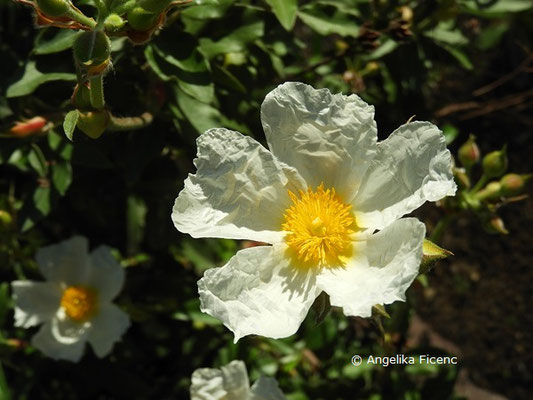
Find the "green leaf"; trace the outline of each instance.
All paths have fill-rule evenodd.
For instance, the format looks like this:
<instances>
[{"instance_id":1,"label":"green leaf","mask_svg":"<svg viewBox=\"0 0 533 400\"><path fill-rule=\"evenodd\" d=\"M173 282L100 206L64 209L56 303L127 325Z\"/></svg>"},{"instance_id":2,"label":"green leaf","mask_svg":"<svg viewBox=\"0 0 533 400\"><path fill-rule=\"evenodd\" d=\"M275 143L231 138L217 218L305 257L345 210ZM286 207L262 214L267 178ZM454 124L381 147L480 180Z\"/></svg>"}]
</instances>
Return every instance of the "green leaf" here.
<instances>
[{"instance_id":1,"label":"green leaf","mask_svg":"<svg viewBox=\"0 0 533 400\"><path fill-rule=\"evenodd\" d=\"M322 15L315 15L299 10L298 15L303 22L320 35L338 34L342 36L348 36L357 37L359 33L359 27L351 21L336 20L332 20L326 16Z\"/></svg>"},{"instance_id":2,"label":"green leaf","mask_svg":"<svg viewBox=\"0 0 533 400\"><path fill-rule=\"evenodd\" d=\"M28 61L25 68L22 78L7 88L6 97L10 98L15 97L24 96L32 93L41 85L47 82L60 80L71 81L76 81L76 75L71 73L43 73L37 70L36 66L34 61Z\"/></svg>"},{"instance_id":3,"label":"green leaf","mask_svg":"<svg viewBox=\"0 0 533 400\"><path fill-rule=\"evenodd\" d=\"M73 134L75 130L78 121L79 115L79 111L77 110L72 110L67 113L64 120L63 125L64 132L66 137L71 141L73 140Z\"/></svg>"},{"instance_id":4,"label":"green leaf","mask_svg":"<svg viewBox=\"0 0 533 400\"><path fill-rule=\"evenodd\" d=\"M195 128L198 133L202 133L209 129L222 126L221 117L220 112L215 108L199 101L190 96L180 88L176 88L175 92L177 99L177 104L191 125Z\"/></svg>"},{"instance_id":5,"label":"green leaf","mask_svg":"<svg viewBox=\"0 0 533 400\"><path fill-rule=\"evenodd\" d=\"M216 83L227 88L243 94L247 93L246 87L229 71L225 68L214 63L213 67L213 71L214 79Z\"/></svg>"},{"instance_id":6,"label":"green leaf","mask_svg":"<svg viewBox=\"0 0 533 400\"><path fill-rule=\"evenodd\" d=\"M238 28L226 36L215 42L207 38L200 39L200 50L206 57L211 58L219 54L238 52L243 51L246 47L248 43L252 42L264 35L264 21L256 21Z\"/></svg>"},{"instance_id":7,"label":"green leaf","mask_svg":"<svg viewBox=\"0 0 533 400\"><path fill-rule=\"evenodd\" d=\"M32 143L31 148L28 154L28 161L34 170L38 173L40 177L46 177L48 173L48 166L47 161L41 149L34 143Z\"/></svg>"},{"instance_id":8,"label":"green leaf","mask_svg":"<svg viewBox=\"0 0 533 400\"><path fill-rule=\"evenodd\" d=\"M455 21L450 20L440 22L436 27L430 30L422 33L427 37L439 42L445 43L450 45L454 45L458 46L467 44L468 40L462 33L455 25Z\"/></svg>"},{"instance_id":9,"label":"green leaf","mask_svg":"<svg viewBox=\"0 0 533 400\"><path fill-rule=\"evenodd\" d=\"M459 3L465 11L481 16L490 17L497 17L503 14L524 11L533 8L533 2L530 0L510 0L488 1L482 2L478 0L461 0Z\"/></svg>"},{"instance_id":10,"label":"green leaf","mask_svg":"<svg viewBox=\"0 0 533 400\"><path fill-rule=\"evenodd\" d=\"M443 43L435 42L436 43L441 47L444 49L458 61L461 66L467 70L473 70L474 68L473 64L472 63L466 54L461 50L457 48L447 44Z\"/></svg>"},{"instance_id":11,"label":"green leaf","mask_svg":"<svg viewBox=\"0 0 533 400\"><path fill-rule=\"evenodd\" d=\"M77 32L78 31L66 29L62 29L54 36L50 40L41 39L45 35L40 35L36 41L33 51L34 54L40 55L57 53L71 48L76 36Z\"/></svg>"},{"instance_id":12,"label":"green leaf","mask_svg":"<svg viewBox=\"0 0 533 400\"><path fill-rule=\"evenodd\" d=\"M10 392L3 370L1 363L0 364L0 400L10 400L11 396Z\"/></svg>"},{"instance_id":13,"label":"green leaf","mask_svg":"<svg viewBox=\"0 0 533 400\"><path fill-rule=\"evenodd\" d=\"M181 11L181 15L188 18L202 20L219 18L223 17L226 11L231 5L235 0L205 0L200 4L192 5L188 7Z\"/></svg>"},{"instance_id":14,"label":"green leaf","mask_svg":"<svg viewBox=\"0 0 533 400\"><path fill-rule=\"evenodd\" d=\"M72 168L69 162L62 161L60 162L56 162L52 167L52 182L57 191L63 196L66 192L72 182Z\"/></svg>"},{"instance_id":15,"label":"green leaf","mask_svg":"<svg viewBox=\"0 0 533 400\"><path fill-rule=\"evenodd\" d=\"M274 13L281 24L289 32L293 27L296 19L296 15L298 7L297 0L265 0L271 7Z\"/></svg>"}]
</instances>

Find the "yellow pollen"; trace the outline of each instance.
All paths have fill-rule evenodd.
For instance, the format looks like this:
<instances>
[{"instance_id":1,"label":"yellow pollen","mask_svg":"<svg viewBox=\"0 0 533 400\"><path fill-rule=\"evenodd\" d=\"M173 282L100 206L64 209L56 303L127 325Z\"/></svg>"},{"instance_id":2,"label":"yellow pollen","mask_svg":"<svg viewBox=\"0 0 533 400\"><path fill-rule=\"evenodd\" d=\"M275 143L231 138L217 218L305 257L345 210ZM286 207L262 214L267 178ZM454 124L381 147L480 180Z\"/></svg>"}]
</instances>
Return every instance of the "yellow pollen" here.
<instances>
[{"instance_id":1,"label":"yellow pollen","mask_svg":"<svg viewBox=\"0 0 533 400\"><path fill-rule=\"evenodd\" d=\"M66 314L73 320L77 322L82 322L86 321L94 314L96 307L96 294L94 290L83 286L68 286L63 292L60 305L65 311Z\"/></svg>"},{"instance_id":2,"label":"yellow pollen","mask_svg":"<svg viewBox=\"0 0 533 400\"><path fill-rule=\"evenodd\" d=\"M351 205L344 203L336 193L334 188L324 189L324 185L320 184L315 191L309 188L305 191L300 191L298 196L289 191L289 195L293 204L285 211L282 229L288 232L285 239L286 243L292 249L299 260L305 263L309 262L315 265L337 266L344 264L342 260L352 252L351 237L355 228L355 219L351 209Z\"/></svg>"}]
</instances>

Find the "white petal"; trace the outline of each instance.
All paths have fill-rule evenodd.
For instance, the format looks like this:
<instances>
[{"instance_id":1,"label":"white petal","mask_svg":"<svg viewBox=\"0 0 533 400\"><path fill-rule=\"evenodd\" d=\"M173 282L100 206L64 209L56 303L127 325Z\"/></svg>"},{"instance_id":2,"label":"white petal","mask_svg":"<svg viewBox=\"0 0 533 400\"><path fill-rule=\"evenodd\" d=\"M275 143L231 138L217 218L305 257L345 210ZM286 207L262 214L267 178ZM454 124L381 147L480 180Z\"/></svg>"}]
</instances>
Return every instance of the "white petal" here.
<instances>
[{"instance_id":1,"label":"white petal","mask_svg":"<svg viewBox=\"0 0 533 400\"><path fill-rule=\"evenodd\" d=\"M203 278L198 282L201 304L201 310L222 321L235 335L235 343L241 337L251 334L255 334L273 338L280 338L289 336L296 332L320 290L316 286L313 272L292 266L290 258L285 254L286 247L283 243L279 245L255 247L239 251L224 267L206 270Z\"/></svg>"},{"instance_id":2,"label":"white petal","mask_svg":"<svg viewBox=\"0 0 533 400\"><path fill-rule=\"evenodd\" d=\"M56 360L61 359L76 362L80 360L83 354L86 338L85 332L78 336L69 337L69 340L64 340L69 336L64 336L58 335L59 329L57 325L58 320L51 320L53 321L46 322L40 329L37 334L33 336L31 343L35 347L41 351L47 356Z\"/></svg>"},{"instance_id":3,"label":"white petal","mask_svg":"<svg viewBox=\"0 0 533 400\"><path fill-rule=\"evenodd\" d=\"M384 141L378 144L378 152L371 165L358 192L353 201L358 226L380 229L395 220L419 207L426 201L436 201L446 196L455 195L456 188L451 169L451 156L441 132L436 126L428 122L413 122L400 127L395 131Z\"/></svg>"},{"instance_id":4,"label":"white petal","mask_svg":"<svg viewBox=\"0 0 533 400\"><path fill-rule=\"evenodd\" d=\"M95 354L100 358L105 357L112 350L114 343L118 341L128 328L130 324L129 316L114 304L102 304L97 315L91 320L91 328L88 336L88 340L94 350Z\"/></svg>"},{"instance_id":5,"label":"white petal","mask_svg":"<svg viewBox=\"0 0 533 400\"><path fill-rule=\"evenodd\" d=\"M276 380L272 378L261 376L254 384L252 387L252 394L253 392L252 400L285 400L285 397L279 388L278 384Z\"/></svg>"},{"instance_id":6,"label":"white petal","mask_svg":"<svg viewBox=\"0 0 533 400\"><path fill-rule=\"evenodd\" d=\"M88 250L88 243L86 238L77 236L57 244L42 248L36 253L36 259L41 272L48 281L63 282L69 285L77 285L85 282L89 271L87 254Z\"/></svg>"},{"instance_id":7,"label":"white petal","mask_svg":"<svg viewBox=\"0 0 533 400\"><path fill-rule=\"evenodd\" d=\"M355 261L344 268L324 268L317 278L318 286L328 294L332 305L342 307L345 315L367 317L371 316L372 306L376 304L389 304L398 300L405 301L405 292L417 275L422 257L422 245L425 234L425 225L415 218L404 218L394 222L381 231L371 236L368 240L354 243L354 250L356 254Z\"/></svg>"},{"instance_id":8,"label":"white petal","mask_svg":"<svg viewBox=\"0 0 533 400\"><path fill-rule=\"evenodd\" d=\"M327 89L318 90L302 83L289 82L279 86L265 97L261 110L261 118L269 147L274 155L282 161L296 168L309 185L314 188L322 182L328 187L335 187L336 191L347 200L350 200L360 184L368 166L376 151L377 131L374 115L374 107L367 104L356 95L345 96L341 94L333 94Z\"/></svg>"},{"instance_id":9,"label":"white petal","mask_svg":"<svg viewBox=\"0 0 533 400\"><path fill-rule=\"evenodd\" d=\"M55 314L60 306L62 291L59 283L45 282L19 281L14 281L12 284L13 295L15 302L15 326L26 328L37 325L42 322L51 319Z\"/></svg>"},{"instance_id":10,"label":"white petal","mask_svg":"<svg viewBox=\"0 0 533 400\"><path fill-rule=\"evenodd\" d=\"M174 205L172 219L177 229L194 237L216 237L253 240L272 243L281 241L282 236L281 227L283 220L283 212L290 204L288 189L293 191L306 186L294 169L283 165L274 158L271 153L254 140L239 133L223 129L213 129L201 135L197 140L198 157L195 161L197 175L189 175L185 182L185 187L180 193Z\"/></svg>"},{"instance_id":11,"label":"white petal","mask_svg":"<svg viewBox=\"0 0 533 400\"><path fill-rule=\"evenodd\" d=\"M97 290L100 301L106 302L111 300L118 295L122 288L125 276L124 270L112 255L111 250L108 246L98 246L90 255L90 266L91 264L87 285Z\"/></svg>"},{"instance_id":12,"label":"white petal","mask_svg":"<svg viewBox=\"0 0 533 400\"><path fill-rule=\"evenodd\" d=\"M194 371L192 377L192 384L190 390L191 396L191 400L221 400L225 399L238 400L249 400L250 394L249 382L246 368L244 362L235 360L220 369L202 368Z\"/></svg>"}]
</instances>

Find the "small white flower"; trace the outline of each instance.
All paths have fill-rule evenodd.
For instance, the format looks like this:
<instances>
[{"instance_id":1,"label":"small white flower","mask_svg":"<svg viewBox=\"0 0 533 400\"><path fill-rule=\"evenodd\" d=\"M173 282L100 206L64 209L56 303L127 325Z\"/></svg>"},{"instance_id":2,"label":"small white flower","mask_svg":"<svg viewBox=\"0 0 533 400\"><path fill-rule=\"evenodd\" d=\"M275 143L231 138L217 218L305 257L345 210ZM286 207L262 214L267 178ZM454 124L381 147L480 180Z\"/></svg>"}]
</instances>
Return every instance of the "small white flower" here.
<instances>
[{"instance_id":1,"label":"small white flower","mask_svg":"<svg viewBox=\"0 0 533 400\"><path fill-rule=\"evenodd\" d=\"M37 253L36 258L40 271L48 282L18 281L11 282L15 304L15 326L27 328L43 323L42 327L32 339L32 345L51 358L78 362L82 356L87 340L91 345L96 355L101 358L110 352L114 344L130 326L129 316L111 302L121 290L124 282L124 271L111 254L110 249L106 246L100 246L88 255L88 241L82 237L74 237L58 244L42 248Z\"/></svg>"},{"instance_id":2,"label":"small white flower","mask_svg":"<svg viewBox=\"0 0 533 400\"><path fill-rule=\"evenodd\" d=\"M285 83L269 93L262 105L261 116L270 152L253 139L225 129L211 129L198 138L197 174L189 176L174 205L172 219L177 229L196 238L205 237L245 239L272 244L241 250L223 267L208 270L198 284L202 311L220 319L235 335L235 341L246 335L257 334L274 338L286 337L296 332L316 297L323 291L327 293L333 306L342 307L345 315L369 317L373 305L405 300L405 292L417 275L421 259L425 225L414 218L399 219L428 201L435 201L456 192L451 169L451 158L441 131L430 122L412 122L401 126L385 140L378 143L374 109L357 96L332 95L327 89L316 90L302 83Z\"/></svg>"},{"instance_id":3,"label":"small white flower","mask_svg":"<svg viewBox=\"0 0 533 400\"><path fill-rule=\"evenodd\" d=\"M192 384L190 390L191 400L284 400L285 398L278 386L276 379L261 376L250 389L250 386L246 367L243 361L236 360L219 369L205 368L198 369L193 372L192 379Z\"/></svg>"}]
</instances>

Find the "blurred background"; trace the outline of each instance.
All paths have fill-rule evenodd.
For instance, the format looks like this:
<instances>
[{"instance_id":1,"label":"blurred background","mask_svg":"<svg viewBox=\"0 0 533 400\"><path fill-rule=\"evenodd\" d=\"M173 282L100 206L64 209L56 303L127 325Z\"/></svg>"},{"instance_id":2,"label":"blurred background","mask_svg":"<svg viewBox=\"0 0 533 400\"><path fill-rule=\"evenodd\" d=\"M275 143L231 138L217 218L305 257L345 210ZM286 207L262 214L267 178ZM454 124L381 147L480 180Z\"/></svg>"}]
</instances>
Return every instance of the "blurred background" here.
<instances>
[{"instance_id":1,"label":"blurred background","mask_svg":"<svg viewBox=\"0 0 533 400\"><path fill-rule=\"evenodd\" d=\"M108 124L97 140L79 127L64 134L63 123L67 111L85 108L72 99L78 74L71 49L78 30L46 26L38 28L33 7L7 0L0 0L0 364L0 385L16 399L187 399L191 374L198 367L218 367L238 358L246 363L252 381L262 374L275 377L289 400L402 399L530 399L533 369L532 258L531 233L533 205L525 189L510 199L493 199L480 209L454 201L426 205L416 213L431 233L444 217L448 222L435 241L455 254L419 277L409 291L408 302L385 307L390 317L348 318L335 308L324 318L316 306L295 336L281 340L247 336L234 345L232 334L216 320L200 312L196 282L207 268L223 265L237 250L255 243L213 239L196 240L175 230L170 219L171 208L187 174L194 171L195 138L210 127L225 127L250 135L265 144L259 113L264 96L281 82L299 81L346 94L354 93L375 106L380 140L411 118L432 121L443 130L453 155L473 134L482 156L506 145L510 171L519 174L531 173L533 148L533 3L529 0L467 0L399 1L327 0L307 1L199 0L158 13L155 25L136 25L131 15L119 15L127 24L120 28L104 27L111 40L110 66L104 78L105 111L122 123L119 130ZM28 343L35 330L14 329L10 282L17 279L42 280L33 257L38 248L64 240L77 233L88 237L93 248L103 243L113 247L127 274L126 286L116 302L130 315L133 325L107 358L99 360L88 348L80 364L48 360ZM458 366L352 366L351 356L399 354L457 355ZM93 0L73 1L87 16L96 16ZM478 163L468 176L473 186L483 173Z\"/></svg>"}]
</instances>

